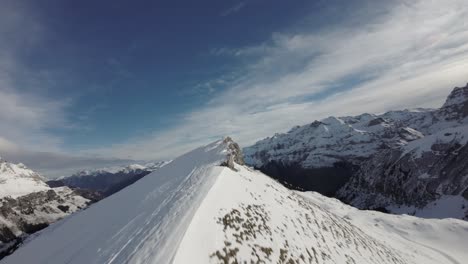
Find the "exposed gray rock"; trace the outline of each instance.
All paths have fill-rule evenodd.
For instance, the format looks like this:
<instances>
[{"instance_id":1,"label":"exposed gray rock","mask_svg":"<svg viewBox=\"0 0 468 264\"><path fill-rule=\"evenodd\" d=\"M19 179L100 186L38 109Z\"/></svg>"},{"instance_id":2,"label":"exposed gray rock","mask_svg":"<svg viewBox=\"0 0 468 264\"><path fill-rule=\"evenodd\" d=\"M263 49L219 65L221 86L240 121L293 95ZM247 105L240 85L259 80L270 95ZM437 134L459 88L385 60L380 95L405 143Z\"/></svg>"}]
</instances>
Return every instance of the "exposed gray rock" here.
<instances>
[{"instance_id":1,"label":"exposed gray rock","mask_svg":"<svg viewBox=\"0 0 468 264\"><path fill-rule=\"evenodd\" d=\"M76 211L83 209L89 205L90 201L80 196L70 189L65 186L60 188L52 189L45 191L36 192L15 198L9 197L0 198L0 259L16 250L22 242L27 236L36 232L61 219Z\"/></svg>"},{"instance_id":2,"label":"exposed gray rock","mask_svg":"<svg viewBox=\"0 0 468 264\"><path fill-rule=\"evenodd\" d=\"M464 118L468 116L468 84L464 87L456 87L448 97L445 103L438 113L440 117L450 120L459 120Z\"/></svg>"},{"instance_id":3,"label":"exposed gray rock","mask_svg":"<svg viewBox=\"0 0 468 264\"><path fill-rule=\"evenodd\" d=\"M223 144L225 144L228 152L226 161L224 161L221 165L221 166L225 166L230 168L236 171L234 163L236 163L240 165L244 165L245 164L243 156L242 151L238 144L232 140L233 139L229 137L225 137L223 141Z\"/></svg>"},{"instance_id":4,"label":"exposed gray rock","mask_svg":"<svg viewBox=\"0 0 468 264\"><path fill-rule=\"evenodd\" d=\"M380 117L375 119L374 119L369 122L368 126L372 126L379 125L387 122L386 121L386 120Z\"/></svg>"}]
</instances>

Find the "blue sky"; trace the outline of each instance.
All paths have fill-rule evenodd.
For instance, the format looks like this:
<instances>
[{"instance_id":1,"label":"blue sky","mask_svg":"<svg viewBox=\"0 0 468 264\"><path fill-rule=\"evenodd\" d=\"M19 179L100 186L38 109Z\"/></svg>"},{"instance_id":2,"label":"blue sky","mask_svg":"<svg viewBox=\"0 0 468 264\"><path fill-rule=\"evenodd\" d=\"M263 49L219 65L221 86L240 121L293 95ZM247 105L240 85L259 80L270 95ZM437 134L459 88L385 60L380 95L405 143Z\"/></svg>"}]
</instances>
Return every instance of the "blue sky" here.
<instances>
[{"instance_id":1,"label":"blue sky","mask_svg":"<svg viewBox=\"0 0 468 264\"><path fill-rule=\"evenodd\" d=\"M306 15L304 8L311 9L315 5L309 1L296 1L292 4L284 5L279 2L261 1L244 2L230 1L208 1L203 3L188 1L72 1L30 1L28 7L45 31L40 42L18 52L19 61L32 72L40 71L54 76L38 76L39 79L53 78L53 80L38 80L53 83L41 84L38 93L42 93L43 88L47 89L48 96L57 100L64 98L72 101L65 114L68 121L85 129L70 129L52 128L51 132L60 136L63 140L62 148L74 150L107 145L177 124L177 116L201 106L223 86L215 84L211 87L204 87L204 83L224 74L236 71L238 62L232 58L215 55L217 49L224 47L240 47L263 41L274 31L297 22L296 18ZM16 85L21 89L38 89L34 83Z\"/></svg>"},{"instance_id":2,"label":"blue sky","mask_svg":"<svg viewBox=\"0 0 468 264\"><path fill-rule=\"evenodd\" d=\"M463 85L468 81L468 27L465 21L468 14L468 4L462 0L434 1L339 1L273 1L261 0L227 1L79 1L64 0L24 1L4 0L0 4L0 156L24 163L47 174L59 175L79 167L106 165L131 160L152 160L167 159L225 135L230 135L245 146L261 138L326 116L378 112L394 109L416 107L438 107L452 87Z\"/></svg>"}]
</instances>

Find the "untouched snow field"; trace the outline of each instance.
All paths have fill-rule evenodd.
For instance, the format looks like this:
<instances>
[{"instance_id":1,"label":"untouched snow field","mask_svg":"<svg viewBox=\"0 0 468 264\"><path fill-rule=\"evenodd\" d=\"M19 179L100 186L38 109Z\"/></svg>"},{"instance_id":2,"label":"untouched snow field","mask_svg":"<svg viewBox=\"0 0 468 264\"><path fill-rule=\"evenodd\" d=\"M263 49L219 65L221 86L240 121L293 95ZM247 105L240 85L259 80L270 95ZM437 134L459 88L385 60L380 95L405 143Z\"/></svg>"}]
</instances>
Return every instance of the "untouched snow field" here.
<instances>
[{"instance_id":1,"label":"untouched snow field","mask_svg":"<svg viewBox=\"0 0 468 264\"><path fill-rule=\"evenodd\" d=\"M458 263L465 263L468 258L466 247L468 243L468 223L457 219L430 220L409 216L395 216L372 211L362 211L346 205L335 199L328 198L317 193L301 193L289 190L263 174L243 166L237 166L235 172L227 168L223 170L194 217L181 244L174 260L175 264L194 263L238 263L245 263L296 263L419 263L423 264Z\"/></svg>"},{"instance_id":2,"label":"untouched snow field","mask_svg":"<svg viewBox=\"0 0 468 264\"><path fill-rule=\"evenodd\" d=\"M57 263L174 263L178 264L233 263L384 263L458 264L465 263L468 258L468 222L453 219L439 220L422 219L410 216L398 216L369 211L361 211L315 193L300 193L289 190L270 178L245 166L235 165L235 169L218 166L226 160L229 149L225 141L218 141L177 158L171 163L116 194L107 198L85 210L45 229L39 236L22 247L11 256L4 259L3 263Z\"/></svg>"}]
</instances>

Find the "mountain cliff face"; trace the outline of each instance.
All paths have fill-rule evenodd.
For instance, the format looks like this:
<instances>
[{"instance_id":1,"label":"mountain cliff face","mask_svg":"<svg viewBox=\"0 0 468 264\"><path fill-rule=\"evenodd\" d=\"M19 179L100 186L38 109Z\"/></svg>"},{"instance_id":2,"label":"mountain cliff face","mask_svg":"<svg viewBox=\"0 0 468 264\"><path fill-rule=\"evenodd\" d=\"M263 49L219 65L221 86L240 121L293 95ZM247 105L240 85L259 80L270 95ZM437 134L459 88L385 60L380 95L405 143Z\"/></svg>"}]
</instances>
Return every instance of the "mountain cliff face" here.
<instances>
[{"instance_id":1,"label":"mountain cliff face","mask_svg":"<svg viewBox=\"0 0 468 264\"><path fill-rule=\"evenodd\" d=\"M468 241L468 222L453 219L439 220L427 220L409 216L396 216L368 211L361 211L316 193L300 193L286 188L260 172L239 164L242 160L240 149L231 139L226 138L195 150L184 155L125 189L103 200L86 210L73 215L65 221L46 229L6 259L3 263L81 263L240 263L393 263L459 263L468 258L465 246Z\"/></svg>"},{"instance_id":2,"label":"mountain cliff face","mask_svg":"<svg viewBox=\"0 0 468 264\"><path fill-rule=\"evenodd\" d=\"M361 208L378 208L396 212L401 212L434 217L446 217L467 218L468 180L468 117L468 86L460 88L455 88L440 109L422 109L393 111L379 115L365 114L353 117L332 117L303 126L294 128L286 134L279 134L258 142L252 146L244 149L246 162L287 184L299 190L315 190L330 196L338 197L344 201ZM456 201L456 206L448 211L439 211L444 203L437 203L439 199Z\"/></svg>"},{"instance_id":3,"label":"mountain cliff face","mask_svg":"<svg viewBox=\"0 0 468 264\"><path fill-rule=\"evenodd\" d=\"M30 235L44 228L62 218L85 207L89 204L89 200L82 197L67 187L53 188L48 187L43 177L28 168L22 164L16 164L10 163L4 160L0 160L0 258L11 253Z\"/></svg>"}]
</instances>

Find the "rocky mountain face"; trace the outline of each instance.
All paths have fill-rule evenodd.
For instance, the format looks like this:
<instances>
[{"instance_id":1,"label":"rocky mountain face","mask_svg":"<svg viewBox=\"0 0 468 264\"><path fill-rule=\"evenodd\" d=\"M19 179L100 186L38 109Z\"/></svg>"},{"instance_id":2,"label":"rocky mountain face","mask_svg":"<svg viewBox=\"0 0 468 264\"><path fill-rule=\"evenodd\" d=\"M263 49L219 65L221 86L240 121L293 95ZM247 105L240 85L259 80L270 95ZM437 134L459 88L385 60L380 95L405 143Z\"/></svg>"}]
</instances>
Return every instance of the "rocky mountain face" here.
<instances>
[{"instance_id":1,"label":"rocky mountain face","mask_svg":"<svg viewBox=\"0 0 468 264\"><path fill-rule=\"evenodd\" d=\"M21 164L14 164L0 159L0 258L12 253L28 236L69 215L74 212L87 207L90 201L77 194L76 192L67 187L51 188L45 183L45 178Z\"/></svg>"},{"instance_id":2,"label":"rocky mountain face","mask_svg":"<svg viewBox=\"0 0 468 264\"><path fill-rule=\"evenodd\" d=\"M468 127L468 86L455 88L440 109L419 109L388 112L380 115L367 114L351 117L330 117L308 125L295 127L285 134L278 134L260 141L244 150L246 162L291 187L301 190L314 190L330 196L338 197L344 201L360 208L377 208L395 212L400 212L426 216L468 218ZM444 203L437 201L452 201L450 210L442 209Z\"/></svg>"},{"instance_id":3,"label":"rocky mountain face","mask_svg":"<svg viewBox=\"0 0 468 264\"><path fill-rule=\"evenodd\" d=\"M149 163L145 165L135 164L119 167L107 168L92 170L86 170L80 171L69 177L63 177L56 180L50 180L46 183L51 187L67 186L74 189L82 195L92 200L99 200L112 194L120 190L142 178L152 172L160 168L168 163L167 161L163 162Z\"/></svg>"}]
</instances>

